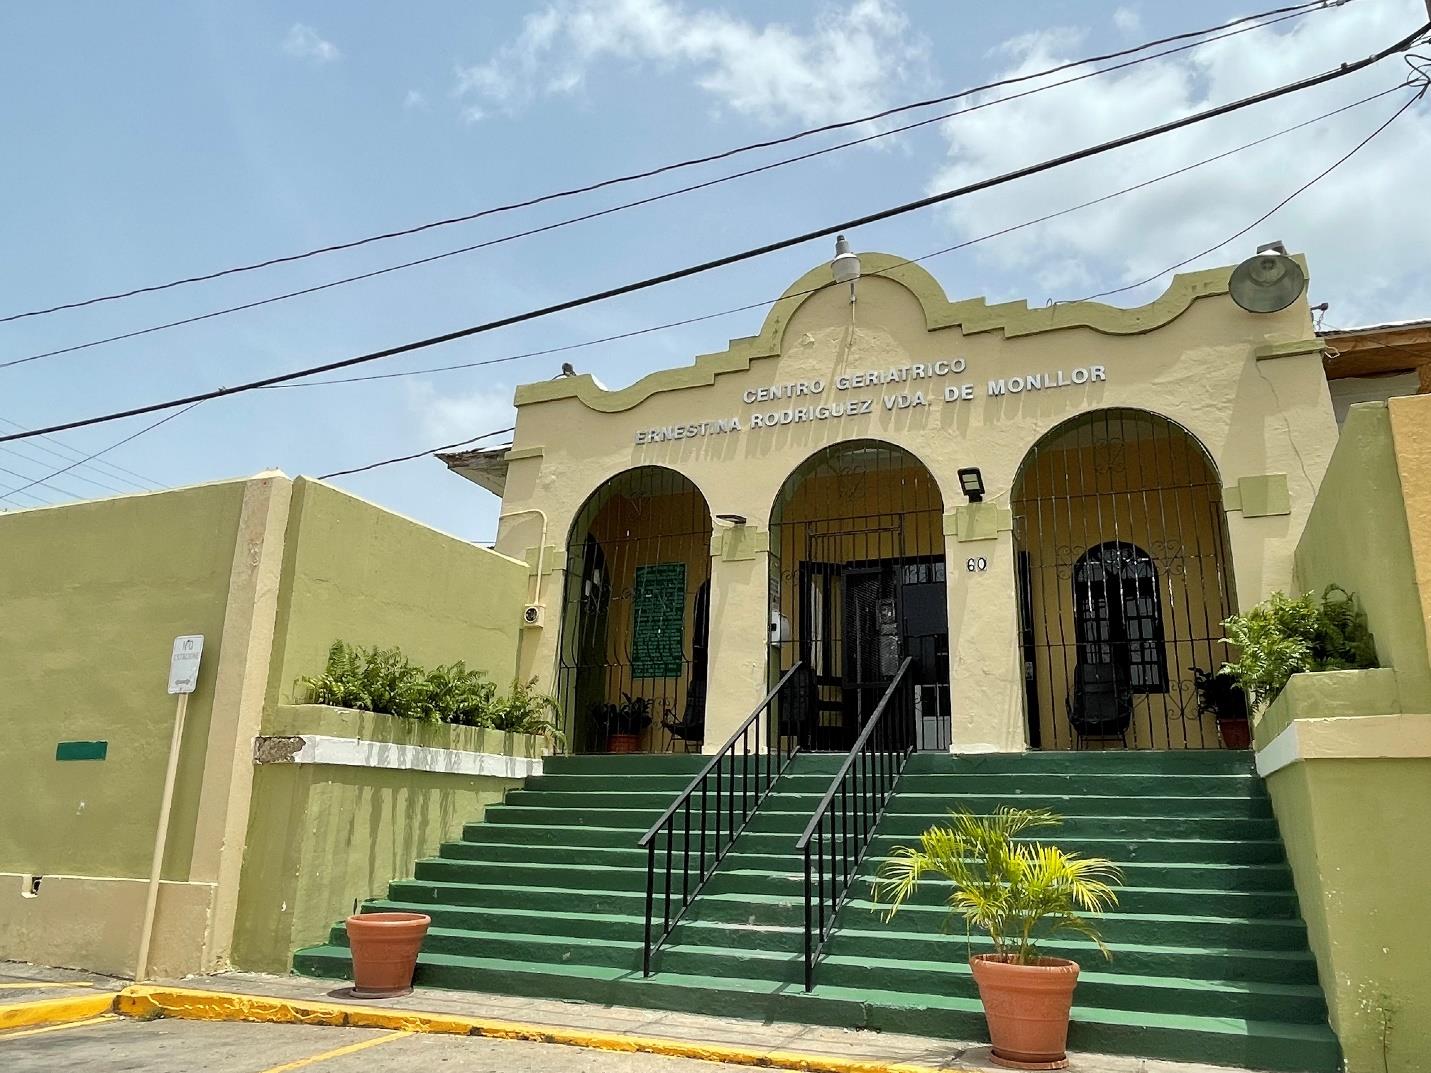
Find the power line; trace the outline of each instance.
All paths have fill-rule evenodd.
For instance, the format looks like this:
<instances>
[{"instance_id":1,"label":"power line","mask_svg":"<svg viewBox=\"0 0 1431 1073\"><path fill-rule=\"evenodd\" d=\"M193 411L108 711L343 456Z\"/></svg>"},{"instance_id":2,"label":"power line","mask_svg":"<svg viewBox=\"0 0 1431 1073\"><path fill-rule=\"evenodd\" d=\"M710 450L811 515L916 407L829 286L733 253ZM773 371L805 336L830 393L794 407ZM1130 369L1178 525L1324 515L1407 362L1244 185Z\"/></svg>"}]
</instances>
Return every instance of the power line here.
<instances>
[{"instance_id":1,"label":"power line","mask_svg":"<svg viewBox=\"0 0 1431 1073\"><path fill-rule=\"evenodd\" d=\"M473 361L416 369L349 377L309 380L272 385L264 390L291 390L313 387L384 380L462 370L557 354L641 336L771 306L779 302L808 296L828 285L790 293L774 299L766 299L719 311L564 345ZM898 263L869 275L881 275L908 264L914 264L989 241L1126 195L1230 157L1402 90L1406 85L1399 84L1220 153L1072 206L996 230Z\"/></svg>"},{"instance_id":2,"label":"power line","mask_svg":"<svg viewBox=\"0 0 1431 1073\"><path fill-rule=\"evenodd\" d=\"M10 489L0 491L0 497L7 498L12 495L24 492L33 487L43 487L60 494L74 498L83 498L80 494L49 483L47 479L29 480L28 475L0 466L0 472L29 482ZM47 477L55 475L48 473Z\"/></svg>"},{"instance_id":3,"label":"power line","mask_svg":"<svg viewBox=\"0 0 1431 1073\"><path fill-rule=\"evenodd\" d=\"M12 433L0 437L0 442L96 424L218 398L423 349L600 302L759 257L975 193L1131 145L1255 105L1343 78L1411 47L1431 26L1428 22L1404 38L1378 52L1331 70L1098 144L979 181L752 248L626 284L412 342L235 385L50 426L31 433Z\"/></svg>"},{"instance_id":4,"label":"power line","mask_svg":"<svg viewBox=\"0 0 1431 1073\"><path fill-rule=\"evenodd\" d=\"M80 472L73 472L72 476L76 479L101 489L119 494L126 494L130 489L98 480ZM23 453L11 447L5 447L0 450L26 462L46 466L50 464L42 459L38 459ZM17 476L27 476L18 474Z\"/></svg>"},{"instance_id":5,"label":"power line","mask_svg":"<svg viewBox=\"0 0 1431 1073\"><path fill-rule=\"evenodd\" d=\"M319 479L329 479L334 477L364 472L384 466L427 456L437 451L451 450L472 444L494 436L516 431L514 427L507 427L462 440L455 443L407 455L381 461L362 466L321 475Z\"/></svg>"},{"instance_id":6,"label":"power line","mask_svg":"<svg viewBox=\"0 0 1431 1073\"><path fill-rule=\"evenodd\" d=\"M110 462L102 462L96 461L93 468L107 476L113 474L115 478L140 488L150 489L160 487L160 483L134 471ZM81 453L53 436L40 435L30 445L37 450L68 461ZM0 416L0 422L25 432L32 431L25 426L7 417ZM54 448L63 447L66 454ZM45 444L55 444L55 447L50 447Z\"/></svg>"},{"instance_id":7,"label":"power line","mask_svg":"<svg viewBox=\"0 0 1431 1073\"><path fill-rule=\"evenodd\" d=\"M1257 227L1350 159L1390 126L1426 94L1426 87L1423 88L1400 106L1395 112L1340 158L1286 196L1264 214L1215 245L1162 270L1138 282L1100 292L1081 300L1089 301L1132 290L1152 282L1224 247Z\"/></svg>"},{"instance_id":8,"label":"power line","mask_svg":"<svg viewBox=\"0 0 1431 1073\"><path fill-rule=\"evenodd\" d=\"M442 252L211 311L0 362L1 369L90 349L261 307L414 268L638 208L897 135L1125 69L1251 31L1261 29L1309 13L1303 10L1262 23L1250 24L1210 38L1093 71L900 126L740 171Z\"/></svg>"},{"instance_id":9,"label":"power line","mask_svg":"<svg viewBox=\"0 0 1431 1073\"><path fill-rule=\"evenodd\" d=\"M1334 0L1313 0L1235 19L1221 25L1161 38L1119 51L1073 61L1038 72L1003 79L954 93L897 106L857 118L805 129L783 137L745 144L731 149L474 212L246 264L107 294L0 317L0 323L35 317L197 283L375 243L587 193L737 156L752 151L770 148L817 135L873 122L897 114L947 102L972 94L1041 78L1080 66L1121 58L1169 43L1200 38L1228 28L1242 26L1278 16L1289 18L1340 5Z\"/></svg>"},{"instance_id":10,"label":"power line","mask_svg":"<svg viewBox=\"0 0 1431 1073\"><path fill-rule=\"evenodd\" d=\"M197 406L199 402L194 402L105 447L48 474L10 491L7 495L25 491L32 486L43 484L47 487L56 487L45 482L50 479L65 473L79 466L92 461L107 453L116 449L178 417ZM84 498L74 493L65 492L75 498Z\"/></svg>"}]
</instances>

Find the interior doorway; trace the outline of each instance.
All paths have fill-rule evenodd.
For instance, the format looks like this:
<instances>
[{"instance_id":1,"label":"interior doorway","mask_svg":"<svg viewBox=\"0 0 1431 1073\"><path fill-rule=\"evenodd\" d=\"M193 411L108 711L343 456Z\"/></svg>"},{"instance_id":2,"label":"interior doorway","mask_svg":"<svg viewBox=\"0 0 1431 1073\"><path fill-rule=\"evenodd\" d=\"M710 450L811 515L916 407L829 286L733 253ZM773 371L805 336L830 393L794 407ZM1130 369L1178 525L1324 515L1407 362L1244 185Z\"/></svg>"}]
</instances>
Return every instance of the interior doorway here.
<instances>
[{"instance_id":1,"label":"interior doorway","mask_svg":"<svg viewBox=\"0 0 1431 1073\"><path fill-rule=\"evenodd\" d=\"M948 749L950 700L946 582L941 496L928 470L908 452L884 443L857 441L825 449L803 464L784 484L772 513L770 595L772 628L771 682L802 659L810 669L813 684L808 748L841 752L849 748L880 700L905 657L912 657L920 748Z\"/></svg>"}]
</instances>

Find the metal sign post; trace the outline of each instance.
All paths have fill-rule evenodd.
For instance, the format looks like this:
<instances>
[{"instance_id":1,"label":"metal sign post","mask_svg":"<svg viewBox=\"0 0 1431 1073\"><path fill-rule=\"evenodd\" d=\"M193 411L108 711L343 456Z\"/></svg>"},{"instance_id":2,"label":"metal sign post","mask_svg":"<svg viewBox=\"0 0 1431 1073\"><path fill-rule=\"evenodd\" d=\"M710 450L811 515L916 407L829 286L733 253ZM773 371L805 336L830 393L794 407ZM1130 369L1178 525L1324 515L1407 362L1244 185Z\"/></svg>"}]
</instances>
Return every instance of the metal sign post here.
<instances>
[{"instance_id":1,"label":"metal sign post","mask_svg":"<svg viewBox=\"0 0 1431 1073\"><path fill-rule=\"evenodd\" d=\"M182 635L175 639L172 652L167 693L177 696L175 715L158 820L134 980L139 983L147 975L159 887L189 694L195 690L202 655L204 639L202 635Z\"/></svg>"}]
</instances>

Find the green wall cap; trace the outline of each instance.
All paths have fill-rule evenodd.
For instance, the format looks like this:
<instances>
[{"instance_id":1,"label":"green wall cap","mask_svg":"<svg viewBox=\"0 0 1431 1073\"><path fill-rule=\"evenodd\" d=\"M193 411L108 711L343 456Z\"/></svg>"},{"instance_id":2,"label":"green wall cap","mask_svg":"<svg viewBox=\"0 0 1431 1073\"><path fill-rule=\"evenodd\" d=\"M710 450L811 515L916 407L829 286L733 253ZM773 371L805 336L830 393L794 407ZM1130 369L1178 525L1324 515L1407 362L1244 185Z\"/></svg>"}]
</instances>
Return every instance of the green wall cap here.
<instances>
[{"instance_id":1,"label":"green wall cap","mask_svg":"<svg viewBox=\"0 0 1431 1073\"><path fill-rule=\"evenodd\" d=\"M1224 510L1240 510L1246 518L1288 515L1292 512L1287 475L1282 473L1240 477L1236 485L1224 490Z\"/></svg>"},{"instance_id":2,"label":"green wall cap","mask_svg":"<svg viewBox=\"0 0 1431 1073\"><path fill-rule=\"evenodd\" d=\"M1167 325L1188 310L1196 300L1227 294L1230 266L1174 276L1164 294L1145 305L1126 309L1095 302L1072 302L1030 308L1025 300L989 305L983 297L950 302L938 281L924 268L888 253L861 253L865 281L878 276L900 284L920 302L928 331L958 328L964 336L1000 330L1005 338L1017 338L1052 331L1085 328L1107 335L1142 335ZM773 304L758 336L733 339L725 351L697 357L692 365L651 373L626 388L611 391L600 386L588 373L518 386L514 401L518 407L573 397L595 412L613 413L628 410L660 392L712 385L718 375L748 371L755 360L780 356L786 327L804 301L831 282L829 264L821 264L801 277Z\"/></svg>"},{"instance_id":3,"label":"green wall cap","mask_svg":"<svg viewBox=\"0 0 1431 1073\"><path fill-rule=\"evenodd\" d=\"M944 514L944 533L960 542L969 542L996 539L999 533L1012 530L1012 513L1010 508L989 502L965 504L954 508Z\"/></svg>"},{"instance_id":4,"label":"green wall cap","mask_svg":"<svg viewBox=\"0 0 1431 1073\"><path fill-rule=\"evenodd\" d=\"M91 760L102 761L107 758L108 741L99 741L66 741L57 743L55 758L58 761L80 761Z\"/></svg>"}]
</instances>

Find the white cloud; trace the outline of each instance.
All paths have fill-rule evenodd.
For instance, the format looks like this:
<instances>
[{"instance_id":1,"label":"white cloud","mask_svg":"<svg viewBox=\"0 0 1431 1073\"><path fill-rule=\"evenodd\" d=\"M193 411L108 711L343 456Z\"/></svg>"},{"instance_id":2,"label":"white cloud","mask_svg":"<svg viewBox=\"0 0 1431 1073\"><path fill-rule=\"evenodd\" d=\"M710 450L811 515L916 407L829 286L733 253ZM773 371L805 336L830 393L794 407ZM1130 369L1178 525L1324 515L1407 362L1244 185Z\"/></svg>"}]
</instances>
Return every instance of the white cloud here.
<instances>
[{"instance_id":1,"label":"white cloud","mask_svg":"<svg viewBox=\"0 0 1431 1073\"><path fill-rule=\"evenodd\" d=\"M1116 9L1113 14L1112 19L1115 28L1125 34L1133 34L1139 32L1142 28L1142 20L1140 12L1136 8L1125 6Z\"/></svg>"},{"instance_id":2,"label":"white cloud","mask_svg":"<svg viewBox=\"0 0 1431 1073\"><path fill-rule=\"evenodd\" d=\"M300 23L295 23L289 30L282 44L283 49L287 54L296 58L310 60L316 63L327 63L339 59L341 55L340 51L334 43L321 37L313 27Z\"/></svg>"},{"instance_id":3,"label":"white cloud","mask_svg":"<svg viewBox=\"0 0 1431 1073\"><path fill-rule=\"evenodd\" d=\"M410 109L421 108L427 106L427 98L420 90L414 89L409 89L405 95L403 104L405 108Z\"/></svg>"},{"instance_id":4,"label":"white cloud","mask_svg":"<svg viewBox=\"0 0 1431 1073\"><path fill-rule=\"evenodd\" d=\"M812 123L848 118L881 106L901 86L922 77L927 47L892 0L855 0L822 9L810 26L800 30L778 22L756 24L716 9L690 7L675 0L559 0L526 18L520 34L481 63L459 69L457 94L469 102L467 118L482 118L493 106L514 112L538 96L573 94L584 86L596 66L605 60L650 70L691 69L697 86L728 109L769 122L790 119Z\"/></svg>"},{"instance_id":5,"label":"white cloud","mask_svg":"<svg viewBox=\"0 0 1431 1073\"><path fill-rule=\"evenodd\" d=\"M958 118L943 125L949 157L930 185L946 189L1127 133L1336 66L1396 41L1426 18L1421 0L1365 0L1347 7L1315 13L1276 29L1247 33L1164 60L1085 81ZM1406 98L1399 93L1178 178L980 246L983 264L1027 281L1027 297L1068 299L1145 278L1245 227L1360 141ZM1424 162L1431 153L1431 117L1420 107L1256 230L1186 270L1233 262L1251 253L1257 243L1278 237L1310 258L1313 300L1331 300L1330 323L1411 315L1431 307L1431 282L1423 252L1431 242L1431 216L1415 209L1424 199ZM957 202L944 214L964 237L979 235L1100 196L1226 150L1394 85L1404 77L1404 64L1392 58L1370 71ZM1020 39L1011 74L1035 71L1075 57L1068 37L1046 33ZM1132 304L1147 300L1167 286L1164 280L1112 300Z\"/></svg>"},{"instance_id":6,"label":"white cloud","mask_svg":"<svg viewBox=\"0 0 1431 1073\"><path fill-rule=\"evenodd\" d=\"M499 429L515 426L516 411L513 402L513 387L503 384L492 384L468 393L453 394L441 392L428 380L408 384L408 403L421 422L424 435L437 443L453 443ZM494 445L504 442L503 437L494 437L489 444Z\"/></svg>"}]
</instances>

